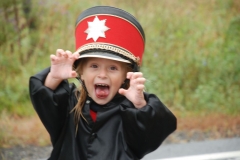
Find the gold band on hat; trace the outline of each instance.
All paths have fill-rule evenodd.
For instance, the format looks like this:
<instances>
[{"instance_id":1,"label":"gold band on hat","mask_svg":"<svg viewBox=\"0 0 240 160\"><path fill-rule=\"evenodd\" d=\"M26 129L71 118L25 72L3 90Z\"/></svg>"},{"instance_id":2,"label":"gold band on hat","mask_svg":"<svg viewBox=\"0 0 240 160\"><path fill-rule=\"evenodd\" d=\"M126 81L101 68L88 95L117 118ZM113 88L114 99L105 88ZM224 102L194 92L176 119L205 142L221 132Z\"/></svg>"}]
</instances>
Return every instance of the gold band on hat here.
<instances>
[{"instance_id":1,"label":"gold band on hat","mask_svg":"<svg viewBox=\"0 0 240 160\"><path fill-rule=\"evenodd\" d=\"M132 60L136 63L137 63L138 67L140 64L140 58L138 57L136 57L131 53L130 52L120 48L121 47L117 47L111 44L103 43L89 43L80 47L79 48L76 52L80 53L87 50L96 49L100 49L112 51L119 54L124 56Z\"/></svg>"}]
</instances>

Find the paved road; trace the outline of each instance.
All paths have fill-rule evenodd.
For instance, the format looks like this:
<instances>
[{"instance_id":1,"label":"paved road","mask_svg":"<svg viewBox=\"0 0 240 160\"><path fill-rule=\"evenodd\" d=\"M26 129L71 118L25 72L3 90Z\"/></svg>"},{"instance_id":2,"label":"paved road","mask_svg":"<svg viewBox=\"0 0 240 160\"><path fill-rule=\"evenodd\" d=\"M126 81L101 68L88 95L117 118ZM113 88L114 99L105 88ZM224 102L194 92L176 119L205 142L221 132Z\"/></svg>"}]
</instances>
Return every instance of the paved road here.
<instances>
[{"instance_id":1,"label":"paved road","mask_svg":"<svg viewBox=\"0 0 240 160\"><path fill-rule=\"evenodd\" d=\"M179 143L166 143L166 142L155 151L148 155L143 158L143 160L240 160L240 137L236 137L238 138L224 139L215 140L195 141L191 141L188 143L184 143L185 141L179 141ZM9 160L17 160L21 159L28 160L46 160L50 153L52 148L51 146L44 147L30 146L17 146L17 147L5 149L0 147L0 159Z\"/></svg>"},{"instance_id":2,"label":"paved road","mask_svg":"<svg viewBox=\"0 0 240 160\"><path fill-rule=\"evenodd\" d=\"M163 145L160 147L155 151L148 155L143 158L143 160L174 160L206 160L210 159L221 160L240 160L240 138L228 138L230 139L225 139L206 141L197 142L193 142L178 144L169 144Z\"/></svg>"}]
</instances>

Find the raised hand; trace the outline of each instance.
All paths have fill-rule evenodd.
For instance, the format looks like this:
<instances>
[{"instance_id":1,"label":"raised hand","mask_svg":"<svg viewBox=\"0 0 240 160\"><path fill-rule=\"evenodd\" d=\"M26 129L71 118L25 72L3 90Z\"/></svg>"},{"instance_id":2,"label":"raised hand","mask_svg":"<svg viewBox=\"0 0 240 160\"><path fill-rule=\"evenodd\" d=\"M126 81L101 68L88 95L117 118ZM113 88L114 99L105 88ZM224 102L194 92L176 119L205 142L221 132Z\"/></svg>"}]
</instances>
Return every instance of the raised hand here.
<instances>
[{"instance_id":1,"label":"raised hand","mask_svg":"<svg viewBox=\"0 0 240 160\"><path fill-rule=\"evenodd\" d=\"M80 54L76 53L73 54L69 51L65 51L61 49L57 49L56 54L57 55L51 55L50 58L51 62L51 66L50 71L45 81L44 85L54 90L59 84L63 80L65 79L77 77L77 73L72 68L74 62L78 59L79 55Z\"/></svg>"},{"instance_id":2,"label":"raised hand","mask_svg":"<svg viewBox=\"0 0 240 160\"><path fill-rule=\"evenodd\" d=\"M79 54L73 54L69 51L65 51L61 49L57 49L56 54L57 55L52 55L50 56L51 62L51 69L50 74L52 78L58 79L62 80L70 78L73 78L77 76L77 74L76 72L72 70L73 63L74 63L77 58L78 60Z\"/></svg>"},{"instance_id":3,"label":"raised hand","mask_svg":"<svg viewBox=\"0 0 240 160\"><path fill-rule=\"evenodd\" d=\"M136 108L141 108L145 106L146 104L146 100L145 102L143 91L145 86L144 85L146 79L144 78L142 73L140 72L128 72L127 75L127 79L131 80L130 81L130 87L126 90L122 88L119 89L119 93L123 95L129 100L133 103Z\"/></svg>"}]
</instances>

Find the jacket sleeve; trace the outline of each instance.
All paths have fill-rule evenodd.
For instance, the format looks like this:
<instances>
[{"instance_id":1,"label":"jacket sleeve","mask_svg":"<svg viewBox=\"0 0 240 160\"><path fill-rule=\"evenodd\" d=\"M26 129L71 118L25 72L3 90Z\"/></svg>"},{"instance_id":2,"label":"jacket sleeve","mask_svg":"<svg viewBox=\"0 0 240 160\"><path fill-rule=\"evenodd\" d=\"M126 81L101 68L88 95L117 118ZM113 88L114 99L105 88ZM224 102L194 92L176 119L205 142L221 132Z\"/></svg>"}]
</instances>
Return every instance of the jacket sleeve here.
<instances>
[{"instance_id":1,"label":"jacket sleeve","mask_svg":"<svg viewBox=\"0 0 240 160\"><path fill-rule=\"evenodd\" d=\"M155 95L151 94L144 93L145 98L147 102L147 105L140 109L136 109L131 102L127 100L122 103L121 110L121 114L123 121L124 132L126 141L128 145L138 157L138 158L142 158L146 154L151 152L158 148L167 136L173 132L176 128L177 121L176 118L170 111Z\"/></svg>"},{"instance_id":2,"label":"jacket sleeve","mask_svg":"<svg viewBox=\"0 0 240 160\"><path fill-rule=\"evenodd\" d=\"M33 106L45 127L49 133L51 138L51 141L53 145L55 144L60 134L68 113L67 112L68 100L70 89L67 81L63 81L54 91L44 86L44 82L46 77L50 70L49 67L41 72L31 77L30 76L29 87L30 96Z\"/></svg>"}]
</instances>

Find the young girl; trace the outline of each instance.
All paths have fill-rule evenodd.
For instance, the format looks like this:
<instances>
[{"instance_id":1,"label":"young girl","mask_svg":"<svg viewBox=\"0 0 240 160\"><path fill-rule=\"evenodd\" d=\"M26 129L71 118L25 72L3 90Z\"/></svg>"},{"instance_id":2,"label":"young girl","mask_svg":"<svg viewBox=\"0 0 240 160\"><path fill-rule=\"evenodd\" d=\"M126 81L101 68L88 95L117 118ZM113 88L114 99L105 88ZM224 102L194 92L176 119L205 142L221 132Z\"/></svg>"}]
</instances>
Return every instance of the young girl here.
<instances>
[{"instance_id":1,"label":"young girl","mask_svg":"<svg viewBox=\"0 0 240 160\"><path fill-rule=\"evenodd\" d=\"M142 27L132 15L120 9L106 6L97 6L84 11L77 19L75 36L76 38L76 52L72 54L71 52L58 49L55 55L51 55L51 67L46 69L30 78L30 96L34 107L40 118L50 135L53 149L49 160L132 160L139 159L158 148L165 138L176 129L176 118L155 95L144 92L144 87L145 79L139 69L141 64L145 41L145 37ZM67 79L76 77L81 83L80 88L68 83Z\"/></svg>"}]
</instances>

